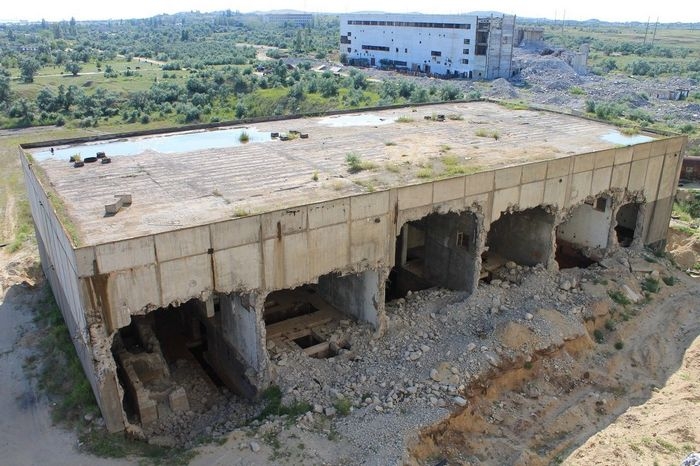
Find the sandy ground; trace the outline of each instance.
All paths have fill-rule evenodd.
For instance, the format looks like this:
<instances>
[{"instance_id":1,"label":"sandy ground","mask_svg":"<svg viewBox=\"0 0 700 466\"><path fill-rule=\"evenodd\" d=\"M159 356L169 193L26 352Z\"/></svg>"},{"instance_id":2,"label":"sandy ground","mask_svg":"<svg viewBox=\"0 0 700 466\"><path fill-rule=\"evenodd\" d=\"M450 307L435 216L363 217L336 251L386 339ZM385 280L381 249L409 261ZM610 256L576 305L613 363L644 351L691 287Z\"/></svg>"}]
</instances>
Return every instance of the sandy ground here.
<instances>
[{"instance_id":1,"label":"sandy ground","mask_svg":"<svg viewBox=\"0 0 700 466\"><path fill-rule=\"evenodd\" d=\"M77 448L77 438L75 433L53 426L50 414L50 402L36 386L36 381L28 378L23 366L38 344L33 309L39 305L40 293L39 287L35 287L33 279L25 275L27 265L34 262L36 251L24 251L15 255L11 259L0 250L0 395L0 464L11 466L30 465L110 465L133 464L128 462L97 458L80 453Z\"/></svg>"}]
</instances>

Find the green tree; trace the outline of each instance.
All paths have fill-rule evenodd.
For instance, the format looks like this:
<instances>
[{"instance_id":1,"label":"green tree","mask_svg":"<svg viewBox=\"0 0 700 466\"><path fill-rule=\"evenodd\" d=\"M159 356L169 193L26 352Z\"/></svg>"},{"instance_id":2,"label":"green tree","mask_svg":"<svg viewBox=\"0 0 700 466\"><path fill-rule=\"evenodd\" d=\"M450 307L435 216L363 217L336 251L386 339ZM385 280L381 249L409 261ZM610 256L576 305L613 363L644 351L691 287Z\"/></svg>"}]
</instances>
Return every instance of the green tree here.
<instances>
[{"instance_id":1,"label":"green tree","mask_svg":"<svg viewBox=\"0 0 700 466\"><path fill-rule=\"evenodd\" d=\"M82 69L81 65L74 61L70 61L72 62L67 63L65 67L65 71L70 72L73 76L77 76L78 74Z\"/></svg>"},{"instance_id":2,"label":"green tree","mask_svg":"<svg viewBox=\"0 0 700 466\"><path fill-rule=\"evenodd\" d=\"M31 83L34 81L34 77L40 68L41 66L37 60L32 57L22 59L19 64L21 75L23 82L27 83Z\"/></svg>"},{"instance_id":3,"label":"green tree","mask_svg":"<svg viewBox=\"0 0 700 466\"><path fill-rule=\"evenodd\" d=\"M9 73L5 69L0 67L0 108L9 103L10 98L10 77Z\"/></svg>"}]
</instances>

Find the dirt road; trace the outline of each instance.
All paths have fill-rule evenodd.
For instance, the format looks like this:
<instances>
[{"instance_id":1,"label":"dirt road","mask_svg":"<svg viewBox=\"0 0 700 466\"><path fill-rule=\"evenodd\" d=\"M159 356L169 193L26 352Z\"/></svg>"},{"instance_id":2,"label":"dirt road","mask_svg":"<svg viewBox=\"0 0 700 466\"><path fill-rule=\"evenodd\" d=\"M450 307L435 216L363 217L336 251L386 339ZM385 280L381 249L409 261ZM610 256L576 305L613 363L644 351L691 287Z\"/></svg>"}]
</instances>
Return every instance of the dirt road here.
<instances>
[{"instance_id":1,"label":"dirt road","mask_svg":"<svg viewBox=\"0 0 700 466\"><path fill-rule=\"evenodd\" d=\"M100 459L80 453L77 448L77 438L75 434L52 425L49 401L38 388L35 381L28 379L23 366L38 344L37 329L33 322L34 308L40 304L41 294L32 277L25 276L26 267L35 261L35 251L24 251L10 259L7 254L0 252L0 394L0 463L7 466L36 465L115 465L134 464L129 462Z\"/></svg>"}]
</instances>

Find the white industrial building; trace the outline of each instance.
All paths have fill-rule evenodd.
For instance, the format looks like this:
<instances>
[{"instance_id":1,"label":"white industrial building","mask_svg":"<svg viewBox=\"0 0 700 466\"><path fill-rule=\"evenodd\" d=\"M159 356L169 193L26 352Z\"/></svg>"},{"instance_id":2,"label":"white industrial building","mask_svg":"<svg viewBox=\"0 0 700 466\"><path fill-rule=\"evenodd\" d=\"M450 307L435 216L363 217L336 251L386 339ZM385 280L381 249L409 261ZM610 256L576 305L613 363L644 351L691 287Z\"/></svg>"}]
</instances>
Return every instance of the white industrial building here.
<instances>
[{"instance_id":1,"label":"white industrial building","mask_svg":"<svg viewBox=\"0 0 700 466\"><path fill-rule=\"evenodd\" d=\"M481 79L509 78L512 73L512 55L515 30L515 15L491 15L487 16L467 15L378 14L349 14L340 16L340 54L346 57L349 64L357 66L368 66L446 76Z\"/></svg>"}]
</instances>

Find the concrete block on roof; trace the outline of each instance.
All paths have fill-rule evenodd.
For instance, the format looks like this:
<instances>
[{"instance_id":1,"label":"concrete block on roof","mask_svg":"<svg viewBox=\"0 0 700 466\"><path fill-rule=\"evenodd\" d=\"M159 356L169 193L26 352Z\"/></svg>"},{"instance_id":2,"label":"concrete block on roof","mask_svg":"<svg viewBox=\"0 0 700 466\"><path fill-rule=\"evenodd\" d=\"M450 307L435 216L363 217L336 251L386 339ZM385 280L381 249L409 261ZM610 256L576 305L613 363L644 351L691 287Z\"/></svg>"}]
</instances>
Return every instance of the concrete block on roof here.
<instances>
[{"instance_id":1,"label":"concrete block on roof","mask_svg":"<svg viewBox=\"0 0 700 466\"><path fill-rule=\"evenodd\" d=\"M297 233L306 229L307 225L307 206L266 213L261 215L261 220L263 239L276 238L280 235L285 235Z\"/></svg>"},{"instance_id":2,"label":"concrete block on roof","mask_svg":"<svg viewBox=\"0 0 700 466\"><path fill-rule=\"evenodd\" d=\"M594 170L593 173L590 191L591 194L596 195L609 189L612 173L612 166L608 166L606 167Z\"/></svg>"},{"instance_id":3,"label":"concrete block on roof","mask_svg":"<svg viewBox=\"0 0 700 466\"><path fill-rule=\"evenodd\" d=\"M545 181L532 182L534 183L522 184L520 192L519 209L525 209L538 206L543 203L545 187Z\"/></svg>"},{"instance_id":4,"label":"concrete block on roof","mask_svg":"<svg viewBox=\"0 0 700 466\"><path fill-rule=\"evenodd\" d=\"M95 254L99 273L103 274L112 272L118 270L124 270L149 264L155 262L155 251L154 238L151 236L144 237L103 244L95 246Z\"/></svg>"},{"instance_id":5,"label":"concrete block on roof","mask_svg":"<svg viewBox=\"0 0 700 466\"><path fill-rule=\"evenodd\" d=\"M213 253L215 283L216 291L223 293L230 293L236 291L247 291L261 288L262 266L261 248L259 244L253 243L217 251Z\"/></svg>"},{"instance_id":6,"label":"concrete block on roof","mask_svg":"<svg viewBox=\"0 0 700 466\"><path fill-rule=\"evenodd\" d=\"M552 160L547 162L547 178L563 177L568 175L570 171L572 161L572 157L561 158Z\"/></svg>"},{"instance_id":7,"label":"concrete block on roof","mask_svg":"<svg viewBox=\"0 0 700 466\"><path fill-rule=\"evenodd\" d=\"M627 163L629 164L615 165L613 169L610 186L612 188L619 188L623 189L627 188L630 174L631 163Z\"/></svg>"},{"instance_id":8,"label":"concrete block on roof","mask_svg":"<svg viewBox=\"0 0 700 466\"><path fill-rule=\"evenodd\" d=\"M107 288L108 300L111 306L109 320L112 331L130 324L132 314L140 313L142 309L162 306L157 274L157 268L155 264L150 264L145 266L113 272L107 278Z\"/></svg>"},{"instance_id":9,"label":"concrete block on roof","mask_svg":"<svg viewBox=\"0 0 700 466\"><path fill-rule=\"evenodd\" d=\"M308 225L309 229L313 229L330 225L347 222L350 212L350 200L347 198L336 200L308 206Z\"/></svg>"},{"instance_id":10,"label":"concrete block on roof","mask_svg":"<svg viewBox=\"0 0 700 466\"><path fill-rule=\"evenodd\" d=\"M520 184L521 177L522 171L522 166L515 166L513 167L503 168L496 171L495 174L495 189L497 190L514 187Z\"/></svg>"},{"instance_id":11,"label":"concrete block on roof","mask_svg":"<svg viewBox=\"0 0 700 466\"><path fill-rule=\"evenodd\" d=\"M547 173L547 162L540 162L524 165L522 168L522 172L521 181L523 184L530 183L536 181L545 180Z\"/></svg>"},{"instance_id":12,"label":"concrete block on roof","mask_svg":"<svg viewBox=\"0 0 700 466\"><path fill-rule=\"evenodd\" d=\"M211 247L216 251L252 243L257 243L260 239L260 216L250 216L231 220L223 222L214 223L210 225L211 239Z\"/></svg>"},{"instance_id":13,"label":"concrete block on roof","mask_svg":"<svg viewBox=\"0 0 700 466\"><path fill-rule=\"evenodd\" d=\"M593 170L595 166L596 153L589 153L578 155L573 157L574 168L573 169L573 173L579 173Z\"/></svg>"},{"instance_id":14,"label":"concrete block on roof","mask_svg":"<svg viewBox=\"0 0 700 466\"><path fill-rule=\"evenodd\" d=\"M309 247L307 251L309 264L309 273L311 277L319 276L344 267L349 264L349 250L347 246L350 240L350 226L346 223L342 223L308 231Z\"/></svg>"},{"instance_id":15,"label":"concrete block on roof","mask_svg":"<svg viewBox=\"0 0 700 466\"><path fill-rule=\"evenodd\" d=\"M499 216L510 207L516 205L519 199L519 186L515 186L507 189L499 190L494 192L493 203L491 217L491 224L501 217Z\"/></svg>"},{"instance_id":16,"label":"concrete block on roof","mask_svg":"<svg viewBox=\"0 0 700 466\"><path fill-rule=\"evenodd\" d=\"M206 253L210 247L210 234L209 225L167 232L154 235L157 257L159 262L200 254Z\"/></svg>"},{"instance_id":17,"label":"concrete block on roof","mask_svg":"<svg viewBox=\"0 0 700 466\"><path fill-rule=\"evenodd\" d=\"M469 196L491 192L494 188L495 171L488 171L473 174L466 177L465 182L465 196Z\"/></svg>"},{"instance_id":18,"label":"concrete block on roof","mask_svg":"<svg viewBox=\"0 0 700 466\"><path fill-rule=\"evenodd\" d=\"M632 161L634 149L634 146L626 146L628 147L623 147L615 149L614 164L617 165L629 163Z\"/></svg>"},{"instance_id":19,"label":"concrete block on roof","mask_svg":"<svg viewBox=\"0 0 700 466\"><path fill-rule=\"evenodd\" d=\"M200 297L202 293L213 289L211 264L211 259L209 254L203 254L165 262L159 264L161 289L161 295L162 305L166 306L172 303L183 303L191 299Z\"/></svg>"},{"instance_id":20,"label":"concrete block on roof","mask_svg":"<svg viewBox=\"0 0 700 466\"><path fill-rule=\"evenodd\" d=\"M433 203L438 203L446 201L464 198L465 182L465 176L437 181L433 182Z\"/></svg>"},{"instance_id":21,"label":"concrete block on roof","mask_svg":"<svg viewBox=\"0 0 700 466\"><path fill-rule=\"evenodd\" d=\"M350 199L351 203L352 220L383 215L389 212L390 195L391 191L384 191L358 196L354 196Z\"/></svg>"},{"instance_id":22,"label":"concrete block on roof","mask_svg":"<svg viewBox=\"0 0 700 466\"><path fill-rule=\"evenodd\" d=\"M656 200L658 192L658 187L660 176L663 166L664 157L660 156L661 157L653 157L649 159L644 186L644 195L647 201L651 201Z\"/></svg>"},{"instance_id":23,"label":"concrete block on roof","mask_svg":"<svg viewBox=\"0 0 700 466\"><path fill-rule=\"evenodd\" d=\"M75 250L77 274L80 278L92 276L95 274L95 247L83 247Z\"/></svg>"},{"instance_id":24,"label":"concrete block on roof","mask_svg":"<svg viewBox=\"0 0 700 466\"><path fill-rule=\"evenodd\" d=\"M651 141L647 143L639 144L633 146L633 153L632 157L633 161L648 159L650 157L652 144Z\"/></svg>"},{"instance_id":25,"label":"concrete block on roof","mask_svg":"<svg viewBox=\"0 0 700 466\"><path fill-rule=\"evenodd\" d=\"M387 246L387 241L390 236L388 221L388 217L377 217L373 219L363 219L352 222L351 227L350 260L351 264L367 263L372 264L380 262L388 255Z\"/></svg>"},{"instance_id":26,"label":"concrete block on roof","mask_svg":"<svg viewBox=\"0 0 700 466\"><path fill-rule=\"evenodd\" d=\"M629 191L640 191L644 189L645 182L647 169L649 161L648 159L643 159L639 160L634 160L631 165L629 178L627 187Z\"/></svg>"},{"instance_id":27,"label":"concrete block on roof","mask_svg":"<svg viewBox=\"0 0 700 466\"><path fill-rule=\"evenodd\" d=\"M432 204L432 194L433 190L432 183L426 183L417 185L404 187L398 189L398 204L400 210L410 209L416 207L424 206Z\"/></svg>"},{"instance_id":28,"label":"concrete block on roof","mask_svg":"<svg viewBox=\"0 0 700 466\"><path fill-rule=\"evenodd\" d=\"M585 200L585 198L591 194L591 185L593 173L592 171L587 171L572 175L569 193L568 205L571 206L575 205Z\"/></svg>"},{"instance_id":29,"label":"concrete block on roof","mask_svg":"<svg viewBox=\"0 0 700 466\"><path fill-rule=\"evenodd\" d=\"M606 150L595 153L595 157L594 168L597 169L614 165L616 154L616 149L609 149L611 150Z\"/></svg>"}]
</instances>

